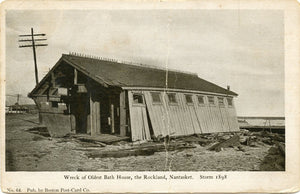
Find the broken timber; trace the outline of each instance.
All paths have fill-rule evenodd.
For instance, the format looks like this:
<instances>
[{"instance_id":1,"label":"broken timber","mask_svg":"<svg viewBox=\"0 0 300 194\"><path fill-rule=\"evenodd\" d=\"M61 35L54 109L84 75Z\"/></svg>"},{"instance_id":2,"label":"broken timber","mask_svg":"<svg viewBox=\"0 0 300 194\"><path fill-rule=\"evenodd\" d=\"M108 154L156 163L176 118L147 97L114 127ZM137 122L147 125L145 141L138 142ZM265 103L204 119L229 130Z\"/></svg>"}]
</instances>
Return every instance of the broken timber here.
<instances>
[{"instance_id":1,"label":"broken timber","mask_svg":"<svg viewBox=\"0 0 300 194\"><path fill-rule=\"evenodd\" d=\"M235 135L229 139L222 142L216 144L210 147L208 150L212 151L214 150L218 152L221 151L222 148L224 148L232 146L236 146L240 145L240 143L239 139L240 139L238 135Z\"/></svg>"},{"instance_id":2,"label":"broken timber","mask_svg":"<svg viewBox=\"0 0 300 194\"><path fill-rule=\"evenodd\" d=\"M115 135L105 134L101 134L101 136L90 136L86 134L74 134L71 136L79 140L84 142L88 142L102 144L104 147L106 144L110 144L121 141L127 141L131 138L124 136L126 137L123 137Z\"/></svg>"},{"instance_id":3,"label":"broken timber","mask_svg":"<svg viewBox=\"0 0 300 194\"><path fill-rule=\"evenodd\" d=\"M94 151L86 154L90 158L109 158L107 157L117 158L133 156L145 156L152 155L156 152L169 151L179 150L186 149L195 148L195 146L191 145L187 145L187 144L183 142L181 143L172 143L167 146L163 144L159 144L142 146L142 145L138 147L127 149L104 151L98 152L100 151Z\"/></svg>"}]
</instances>

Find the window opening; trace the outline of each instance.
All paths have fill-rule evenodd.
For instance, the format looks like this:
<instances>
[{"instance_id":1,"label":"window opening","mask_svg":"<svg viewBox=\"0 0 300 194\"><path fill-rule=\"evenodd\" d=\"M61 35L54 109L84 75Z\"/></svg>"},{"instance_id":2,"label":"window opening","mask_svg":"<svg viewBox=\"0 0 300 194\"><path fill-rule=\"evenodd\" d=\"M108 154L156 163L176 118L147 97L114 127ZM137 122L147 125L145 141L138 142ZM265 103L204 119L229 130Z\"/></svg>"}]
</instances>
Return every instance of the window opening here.
<instances>
[{"instance_id":1,"label":"window opening","mask_svg":"<svg viewBox=\"0 0 300 194\"><path fill-rule=\"evenodd\" d=\"M210 105L214 105L215 104L214 99L214 97L213 96L209 96L208 99Z\"/></svg>"},{"instance_id":2,"label":"window opening","mask_svg":"<svg viewBox=\"0 0 300 194\"><path fill-rule=\"evenodd\" d=\"M233 106L233 102L232 98L227 98L228 106Z\"/></svg>"},{"instance_id":3,"label":"window opening","mask_svg":"<svg viewBox=\"0 0 300 194\"><path fill-rule=\"evenodd\" d=\"M187 103L192 104L193 103L192 96L193 95L186 95L188 94L185 95L186 101Z\"/></svg>"},{"instance_id":4,"label":"window opening","mask_svg":"<svg viewBox=\"0 0 300 194\"><path fill-rule=\"evenodd\" d=\"M151 92L152 100L155 104L156 103L161 103L160 93L154 92L152 94Z\"/></svg>"},{"instance_id":5,"label":"window opening","mask_svg":"<svg viewBox=\"0 0 300 194\"><path fill-rule=\"evenodd\" d=\"M222 97L218 97L218 103L220 106L224 106L224 98Z\"/></svg>"},{"instance_id":6,"label":"window opening","mask_svg":"<svg viewBox=\"0 0 300 194\"><path fill-rule=\"evenodd\" d=\"M174 93L171 93L167 94L168 96L169 103L177 103L176 96L176 94Z\"/></svg>"},{"instance_id":7,"label":"window opening","mask_svg":"<svg viewBox=\"0 0 300 194\"><path fill-rule=\"evenodd\" d=\"M144 104L143 100L143 96L140 94L133 94L133 102L136 104Z\"/></svg>"},{"instance_id":8,"label":"window opening","mask_svg":"<svg viewBox=\"0 0 300 194\"><path fill-rule=\"evenodd\" d=\"M204 96L198 96L198 100L199 104L204 104Z\"/></svg>"}]
</instances>

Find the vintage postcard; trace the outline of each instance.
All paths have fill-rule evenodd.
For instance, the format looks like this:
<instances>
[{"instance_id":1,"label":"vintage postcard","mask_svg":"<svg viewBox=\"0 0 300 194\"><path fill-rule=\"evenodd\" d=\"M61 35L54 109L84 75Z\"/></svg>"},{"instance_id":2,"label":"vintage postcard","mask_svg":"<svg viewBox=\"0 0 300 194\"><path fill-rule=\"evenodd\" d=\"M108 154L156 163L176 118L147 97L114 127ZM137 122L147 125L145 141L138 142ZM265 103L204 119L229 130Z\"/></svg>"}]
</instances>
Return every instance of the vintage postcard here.
<instances>
[{"instance_id":1,"label":"vintage postcard","mask_svg":"<svg viewBox=\"0 0 300 194\"><path fill-rule=\"evenodd\" d=\"M300 69L299 62L300 8L297 0L231 1L96 1L30 1L8 0L1 3L1 192L14 193L54 193L193 192L297 192L300 186L299 139Z\"/></svg>"}]
</instances>

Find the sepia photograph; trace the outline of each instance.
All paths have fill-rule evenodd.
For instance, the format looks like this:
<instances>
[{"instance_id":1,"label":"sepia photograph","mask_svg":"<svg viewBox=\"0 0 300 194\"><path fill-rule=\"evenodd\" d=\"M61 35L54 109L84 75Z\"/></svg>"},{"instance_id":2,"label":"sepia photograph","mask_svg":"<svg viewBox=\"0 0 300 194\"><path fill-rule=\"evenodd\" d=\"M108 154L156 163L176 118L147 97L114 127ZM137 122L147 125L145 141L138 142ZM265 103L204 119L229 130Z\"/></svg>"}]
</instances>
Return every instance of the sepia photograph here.
<instances>
[{"instance_id":1,"label":"sepia photograph","mask_svg":"<svg viewBox=\"0 0 300 194\"><path fill-rule=\"evenodd\" d=\"M298 142L298 135L289 138L296 128L289 114L295 110L288 104L297 98L296 90L290 90L295 76L287 74L295 63L286 63L291 57L287 49L291 48L292 31L286 29L296 22L290 19L283 8L256 9L238 4L239 8L220 3L206 4L208 9L198 2L162 3L160 7L154 3L127 3L121 4L98 2L88 4L78 3L67 5L63 2L47 6L38 1L30 6L18 4L15 8L5 9L2 21L3 59L2 102L3 119L2 138L2 171L11 175L18 173L34 177L44 173L53 173L61 183L81 181L77 189L59 187L33 186L24 191L25 186L5 188L9 192L32 192L36 193L71 192L98 192L88 187L87 181L110 181L101 191L113 192L107 188L116 181L166 181L188 181L192 184L198 181L237 181L238 172L261 176L264 172L272 177L272 173L290 173L292 169L288 165L293 143Z\"/></svg>"},{"instance_id":2,"label":"sepia photograph","mask_svg":"<svg viewBox=\"0 0 300 194\"><path fill-rule=\"evenodd\" d=\"M9 11L6 18L7 62L6 105L6 170L15 171L165 171L285 171L284 80L284 23L282 11L235 10L216 11L212 10L146 10L46 11Z\"/></svg>"}]
</instances>

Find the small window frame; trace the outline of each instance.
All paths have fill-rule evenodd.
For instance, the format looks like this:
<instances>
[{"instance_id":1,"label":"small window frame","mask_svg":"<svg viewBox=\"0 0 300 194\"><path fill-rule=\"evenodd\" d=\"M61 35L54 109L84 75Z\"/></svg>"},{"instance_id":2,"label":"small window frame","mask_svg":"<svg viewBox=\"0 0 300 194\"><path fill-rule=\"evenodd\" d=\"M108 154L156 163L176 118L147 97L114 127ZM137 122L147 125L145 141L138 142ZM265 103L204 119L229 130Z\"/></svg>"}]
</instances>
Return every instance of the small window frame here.
<instances>
[{"instance_id":1,"label":"small window frame","mask_svg":"<svg viewBox=\"0 0 300 194\"><path fill-rule=\"evenodd\" d=\"M144 106L145 104L145 103L144 99L143 94L139 93L133 93L132 96L132 101L133 103L131 104L139 106ZM140 104L140 102L136 102L135 100L135 96L139 96L142 101Z\"/></svg>"},{"instance_id":2,"label":"small window frame","mask_svg":"<svg viewBox=\"0 0 300 194\"><path fill-rule=\"evenodd\" d=\"M209 106L216 106L215 100L215 96L208 96L208 102ZM213 103L211 103L210 99L213 99Z\"/></svg>"},{"instance_id":3,"label":"small window frame","mask_svg":"<svg viewBox=\"0 0 300 194\"><path fill-rule=\"evenodd\" d=\"M228 107L234 107L233 100L233 98L228 97L226 98ZM230 103L229 104L229 102L230 102Z\"/></svg>"},{"instance_id":4,"label":"small window frame","mask_svg":"<svg viewBox=\"0 0 300 194\"><path fill-rule=\"evenodd\" d=\"M218 102L218 106L223 107L225 107L225 104L224 97L217 97Z\"/></svg>"},{"instance_id":5,"label":"small window frame","mask_svg":"<svg viewBox=\"0 0 300 194\"><path fill-rule=\"evenodd\" d=\"M206 102L205 104L205 97L207 96L201 95L197 95L197 101L199 106L205 106ZM202 102L199 101L199 98L202 98Z\"/></svg>"},{"instance_id":6,"label":"small window frame","mask_svg":"<svg viewBox=\"0 0 300 194\"><path fill-rule=\"evenodd\" d=\"M193 95L191 94L184 94L185 98L185 101L187 105L193 105L194 104L193 99ZM190 102L188 99L188 98L191 100Z\"/></svg>"},{"instance_id":7,"label":"small window frame","mask_svg":"<svg viewBox=\"0 0 300 194\"><path fill-rule=\"evenodd\" d=\"M176 93L167 93L167 96L169 105L178 105L178 101ZM170 96L174 96L175 101L170 101Z\"/></svg>"},{"instance_id":8,"label":"small window frame","mask_svg":"<svg viewBox=\"0 0 300 194\"><path fill-rule=\"evenodd\" d=\"M152 100L152 104L157 105L163 104L162 103L161 93L159 92L150 92ZM153 95L158 95L159 101L155 101L153 97Z\"/></svg>"}]
</instances>

